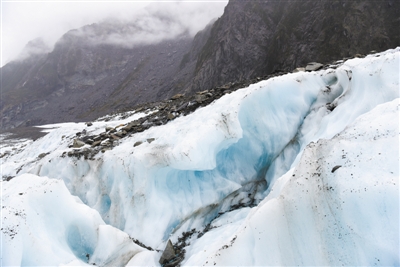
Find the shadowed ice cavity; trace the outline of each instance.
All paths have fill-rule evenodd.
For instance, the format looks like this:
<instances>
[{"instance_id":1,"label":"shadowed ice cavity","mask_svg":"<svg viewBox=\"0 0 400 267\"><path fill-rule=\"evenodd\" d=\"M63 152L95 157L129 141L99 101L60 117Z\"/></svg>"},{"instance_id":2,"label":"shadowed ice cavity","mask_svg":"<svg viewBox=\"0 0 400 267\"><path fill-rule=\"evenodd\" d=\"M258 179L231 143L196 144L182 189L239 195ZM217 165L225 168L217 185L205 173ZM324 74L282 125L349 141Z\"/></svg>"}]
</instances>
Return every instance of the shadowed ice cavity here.
<instances>
[{"instance_id":1,"label":"shadowed ice cavity","mask_svg":"<svg viewBox=\"0 0 400 267\"><path fill-rule=\"evenodd\" d=\"M92 231L86 231L89 229L81 229L76 225L71 225L68 229L66 233L68 245L77 258L81 259L83 262L87 262L94 251L94 247L97 241L97 237L93 235Z\"/></svg>"},{"instance_id":2,"label":"shadowed ice cavity","mask_svg":"<svg viewBox=\"0 0 400 267\"><path fill-rule=\"evenodd\" d=\"M239 119L243 132L243 137L226 149L219 151L216 157L216 168L212 170L198 171L192 171L178 170L167 167L159 171L156 176L156 192L163 192L165 199L169 199L173 203L181 203L177 205L173 205L174 213L182 216L171 218L164 236L164 240L168 239L169 235L183 226L189 230L193 225L187 221L200 220L203 227L222 212L226 212L234 207L256 204L265 197L264 193L269 185L274 179L274 174L289 170L290 166L300 150L300 146L295 137L304 119L310 111L310 107L316 101L320 87L316 85L315 89L310 89L304 93L288 81L277 90L273 88L261 88L248 95L242 102L239 114ZM269 168L277 157L283 162L277 165L273 164L273 168L279 168L279 172L274 171L267 175Z\"/></svg>"}]
</instances>

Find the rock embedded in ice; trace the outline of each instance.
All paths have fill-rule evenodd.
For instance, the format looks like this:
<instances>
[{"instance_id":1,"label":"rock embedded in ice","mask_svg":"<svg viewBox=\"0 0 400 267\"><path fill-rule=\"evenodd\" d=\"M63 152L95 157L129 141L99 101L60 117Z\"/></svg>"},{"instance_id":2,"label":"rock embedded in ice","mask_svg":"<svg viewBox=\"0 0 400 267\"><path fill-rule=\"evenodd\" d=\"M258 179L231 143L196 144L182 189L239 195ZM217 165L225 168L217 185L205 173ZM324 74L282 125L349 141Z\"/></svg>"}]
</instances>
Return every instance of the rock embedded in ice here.
<instances>
[{"instance_id":1,"label":"rock embedded in ice","mask_svg":"<svg viewBox=\"0 0 400 267\"><path fill-rule=\"evenodd\" d=\"M310 64L309 62L305 68L305 71L316 71L323 68L323 64L315 62L311 62Z\"/></svg>"},{"instance_id":2,"label":"rock embedded in ice","mask_svg":"<svg viewBox=\"0 0 400 267\"><path fill-rule=\"evenodd\" d=\"M167 244L161 257L159 261L160 264L164 264L173 259L176 255L176 253L171 241L172 240L168 240Z\"/></svg>"}]
</instances>

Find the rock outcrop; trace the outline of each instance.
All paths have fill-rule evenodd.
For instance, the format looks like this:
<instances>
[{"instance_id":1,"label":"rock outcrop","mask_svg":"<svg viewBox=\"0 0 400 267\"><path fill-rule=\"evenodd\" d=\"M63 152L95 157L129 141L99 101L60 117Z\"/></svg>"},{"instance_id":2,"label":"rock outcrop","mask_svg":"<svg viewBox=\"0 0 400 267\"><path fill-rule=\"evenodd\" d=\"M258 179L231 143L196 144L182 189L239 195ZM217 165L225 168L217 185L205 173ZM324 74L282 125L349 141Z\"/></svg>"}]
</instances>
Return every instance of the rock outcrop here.
<instances>
[{"instance_id":1,"label":"rock outcrop","mask_svg":"<svg viewBox=\"0 0 400 267\"><path fill-rule=\"evenodd\" d=\"M207 89L229 82L247 79L281 70L288 71L312 61L325 62L358 54L365 54L373 50L382 51L400 45L400 20L398 14L400 14L400 1L332 1L328 0L316 1L311 0L293 1L249 1L231 0L225 9L224 15L214 23L209 38L199 54L192 86L192 90Z\"/></svg>"}]
</instances>

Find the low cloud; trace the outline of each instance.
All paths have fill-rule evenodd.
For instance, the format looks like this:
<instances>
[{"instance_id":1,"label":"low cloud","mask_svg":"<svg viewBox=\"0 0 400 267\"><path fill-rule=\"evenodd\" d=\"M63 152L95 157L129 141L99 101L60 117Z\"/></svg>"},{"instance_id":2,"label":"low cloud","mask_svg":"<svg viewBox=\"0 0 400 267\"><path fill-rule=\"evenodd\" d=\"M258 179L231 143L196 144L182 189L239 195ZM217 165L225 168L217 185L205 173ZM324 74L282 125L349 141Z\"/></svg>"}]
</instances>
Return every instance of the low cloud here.
<instances>
[{"instance_id":1,"label":"low cloud","mask_svg":"<svg viewBox=\"0 0 400 267\"><path fill-rule=\"evenodd\" d=\"M9 61L16 59L19 53L22 59L30 52L26 49L21 55L21 50L29 41L40 37L44 43L44 51L55 44L63 34L72 29L79 29L75 34L86 36L94 45L102 43L130 47L139 44L147 44L154 43L167 39L171 39L184 34L193 36L207 25L213 19L222 15L228 1L186 2L180 2L156 2L152 3L140 2L94 3L57 3L51 2L37 3L3 3L2 20L3 24L2 47L2 66ZM96 23L103 27L89 27L81 28L82 26ZM40 50L31 50L34 54Z\"/></svg>"}]
</instances>

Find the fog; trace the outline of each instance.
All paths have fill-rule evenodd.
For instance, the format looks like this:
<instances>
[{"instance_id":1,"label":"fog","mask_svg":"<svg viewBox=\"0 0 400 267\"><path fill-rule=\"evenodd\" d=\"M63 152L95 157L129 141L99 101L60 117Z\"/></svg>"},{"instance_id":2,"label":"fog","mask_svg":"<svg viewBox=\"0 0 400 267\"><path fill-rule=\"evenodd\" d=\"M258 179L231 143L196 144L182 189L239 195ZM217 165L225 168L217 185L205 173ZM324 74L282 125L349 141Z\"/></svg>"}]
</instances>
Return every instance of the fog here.
<instances>
[{"instance_id":1,"label":"fog","mask_svg":"<svg viewBox=\"0 0 400 267\"><path fill-rule=\"evenodd\" d=\"M114 31L101 34L87 30L79 30L74 33L87 35L92 44L104 43L129 47L139 44L147 44L156 42L183 34L189 34L193 36L213 19L221 16L228 1L217 1L181 1L177 2L165 1L129 1L107 2L55 2L51 1L43 2L17 2L12 1L2 2L2 6L1 67L12 60L21 60L34 53L49 52L60 37L71 29L78 29L85 25L106 22ZM29 41L35 45L23 49Z\"/></svg>"}]
</instances>

